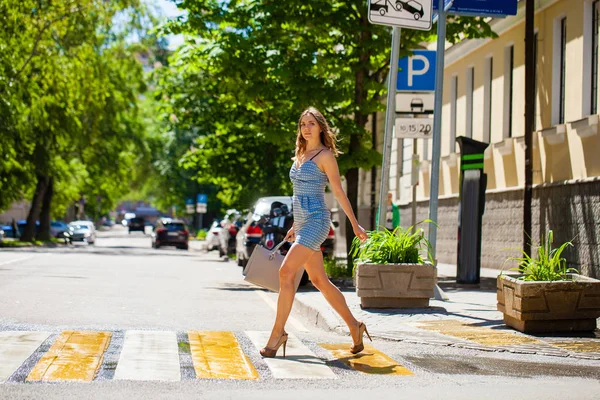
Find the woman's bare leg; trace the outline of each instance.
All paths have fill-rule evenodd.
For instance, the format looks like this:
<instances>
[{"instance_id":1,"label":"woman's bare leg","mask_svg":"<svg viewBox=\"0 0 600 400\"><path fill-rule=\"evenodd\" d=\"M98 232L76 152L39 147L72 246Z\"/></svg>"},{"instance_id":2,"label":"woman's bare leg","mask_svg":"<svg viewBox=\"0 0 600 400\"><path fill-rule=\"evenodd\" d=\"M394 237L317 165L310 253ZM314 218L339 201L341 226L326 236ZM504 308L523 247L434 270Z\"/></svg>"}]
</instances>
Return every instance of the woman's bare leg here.
<instances>
[{"instance_id":1,"label":"woman's bare leg","mask_svg":"<svg viewBox=\"0 0 600 400\"><path fill-rule=\"evenodd\" d=\"M312 283L324 296L328 302L347 324L354 342L358 343L358 331L359 323L353 315L347 305L345 298L338 288L331 283L325 272L322 253L319 251L308 260L305 264L305 268L310 278Z\"/></svg>"},{"instance_id":2,"label":"woman's bare leg","mask_svg":"<svg viewBox=\"0 0 600 400\"><path fill-rule=\"evenodd\" d=\"M276 319L268 342L267 347L271 348L276 345L284 331L285 325L291 311L296 290L294 283L295 277L297 272L309 259L314 258L313 255L321 252L316 252L302 245L294 244L288 252L279 271L280 285L280 289L277 304L277 310Z\"/></svg>"}]
</instances>

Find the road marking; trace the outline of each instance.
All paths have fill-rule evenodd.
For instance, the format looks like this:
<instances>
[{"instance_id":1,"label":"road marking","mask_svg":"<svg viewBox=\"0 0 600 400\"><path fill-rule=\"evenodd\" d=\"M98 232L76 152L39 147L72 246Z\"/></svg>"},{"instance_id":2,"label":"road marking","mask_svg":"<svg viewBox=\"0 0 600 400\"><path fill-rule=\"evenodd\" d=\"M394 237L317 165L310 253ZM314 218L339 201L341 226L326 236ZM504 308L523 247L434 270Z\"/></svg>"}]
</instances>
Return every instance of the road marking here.
<instances>
[{"instance_id":1,"label":"road marking","mask_svg":"<svg viewBox=\"0 0 600 400\"><path fill-rule=\"evenodd\" d=\"M4 332L0 332L0 383L6 381L41 344L50 336L50 332L33 332L19 331L15 332L9 331Z\"/></svg>"},{"instance_id":2,"label":"road marking","mask_svg":"<svg viewBox=\"0 0 600 400\"><path fill-rule=\"evenodd\" d=\"M256 293L276 312L277 310L277 305L264 291L258 290L254 292ZM297 331L304 332L308 332L310 331L301 324L297 319L292 316L288 316L288 321Z\"/></svg>"},{"instance_id":3,"label":"road marking","mask_svg":"<svg viewBox=\"0 0 600 400\"><path fill-rule=\"evenodd\" d=\"M84 381L88 382L93 380L102 362L103 354L108 346L112 334L108 332L64 331L55 341L47 353L43 356L30 373L26 380L31 381Z\"/></svg>"},{"instance_id":4,"label":"road marking","mask_svg":"<svg viewBox=\"0 0 600 400\"><path fill-rule=\"evenodd\" d=\"M169 331L126 331L123 347L115 373L114 379L119 380L146 380L181 381L180 366L176 333Z\"/></svg>"},{"instance_id":5,"label":"road marking","mask_svg":"<svg viewBox=\"0 0 600 400\"><path fill-rule=\"evenodd\" d=\"M417 323L418 327L440 333L446 335L452 336L481 344L487 346L497 346L527 344L541 344L542 342L527 336L518 334L511 331L501 331L467 324L454 320L435 320L433 321L422 321Z\"/></svg>"},{"instance_id":6,"label":"road marking","mask_svg":"<svg viewBox=\"0 0 600 400\"><path fill-rule=\"evenodd\" d=\"M12 263L29 259L36 257L34 256L26 256L28 257L24 257L17 259L6 261L0 263L0 266L5 265Z\"/></svg>"},{"instance_id":7,"label":"road marking","mask_svg":"<svg viewBox=\"0 0 600 400\"><path fill-rule=\"evenodd\" d=\"M320 344L320 346L330 351L337 360L345 364L354 370L370 374L391 375L410 376L414 375L414 373L398 363L385 354L371 346L365 344L365 349L360 353L355 355L349 352L350 344Z\"/></svg>"},{"instance_id":8,"label":"road marking","mask_svg":"<svg viewBox=\"0 0 600 400\"><path fill-rule=\"evenodd\" d=\"M264 360L276 379L338 379L333 371L297 338L290 333L287 345L286 354L286 358L282 358L282 348L279 349L276 358L264 358ZM270 334L269 332L249 331L245 332L257 349L262 349L267 342Z\"/></svg>"},{"instance_id":9,"label":"road marking","mask_svg":"<svg viewBox=\"0 0 600 400\"><path fill-rule=\"evenodd\" d=\"M259 378L258 373L250 361L241 348L234 334L229 332L188 331L188 335L191 354L195 371L198 378L227 379L234 379L255 380Z\"/></svg>"}]
</instances>

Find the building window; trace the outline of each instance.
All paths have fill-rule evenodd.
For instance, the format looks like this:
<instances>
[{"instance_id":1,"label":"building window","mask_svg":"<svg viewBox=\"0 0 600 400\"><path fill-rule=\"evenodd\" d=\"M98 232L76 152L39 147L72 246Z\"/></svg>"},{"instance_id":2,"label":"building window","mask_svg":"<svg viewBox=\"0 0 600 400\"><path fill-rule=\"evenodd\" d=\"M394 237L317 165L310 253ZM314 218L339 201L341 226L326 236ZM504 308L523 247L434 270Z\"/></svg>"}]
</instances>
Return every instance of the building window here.
<instances>
[{"instance_id":1,"label":"building window","mask_svg":"<svg viewBox=\"0 0 600 400\"><path fill-rule=\"evenodd\" d=\"M483 141L489 143L491 138L491 123L492 119L491 116L493 93L492 87L493 83L493 58L489 56L486 60L485 67L484 102L484 115L483 122L484 120L483 133Z\"/></svg>"},{"instance_id":2,"label":"building window","mask_svg":"<svg viewBox=\"0 0 600 400\"><path fill-rule=\"evenodd\" d=\"M595 0L592 5L592 49L591 54L592 54L591 77L591 114L598 114L598 54L599 45L598 47L599 31L600 7L600 0Z\"/></svg>"},{"instance_id":3,"label":"building window","mask_svg":"<svg viewBox=\"0 0 600 400\"><path fill-rule=\"evenodd\" d=\"M513 106L513 81L514 59L514 44L505 48L505 65L504 78L505 82L504 87L504 137L512 138Z\"/></svg>"},{"instance_id":4,"label":"building window","mask_svg":"<svg viewBox=\"0 0 600 400\"><path fill-rule=\"evenodd\" d=\"M561 45L560 50L560 90L559 119L559 123L562 124L565 122L565 92L566 70L566 17L561 19L560 26L560 41Z\"/></svg>"},{"instance_id":5,"label":"building window","mask_svg":"<svg viewBox=\"0 0 600 400\"><path fill-rule=\"evenodd\" d=\"M457 91L458 87L458 76L453 76L451 82L451 110L450 133L450 140L449 153L453 153L456 152L456 142L457 120L457 105L458 95Z\"/></svg>"},{"instance_id":6,"label":"building window","mask_svg":"<svg viewBox=\"0 0 600 400\"><path fill-rule=\"evenodd\" d=\"M466 137L473 138L473 111L474 89L474 67L470 67L467 71L466 83L467 83L466 93L467 97L467 103L466 126Z\"/></svg>"}]
</instances>

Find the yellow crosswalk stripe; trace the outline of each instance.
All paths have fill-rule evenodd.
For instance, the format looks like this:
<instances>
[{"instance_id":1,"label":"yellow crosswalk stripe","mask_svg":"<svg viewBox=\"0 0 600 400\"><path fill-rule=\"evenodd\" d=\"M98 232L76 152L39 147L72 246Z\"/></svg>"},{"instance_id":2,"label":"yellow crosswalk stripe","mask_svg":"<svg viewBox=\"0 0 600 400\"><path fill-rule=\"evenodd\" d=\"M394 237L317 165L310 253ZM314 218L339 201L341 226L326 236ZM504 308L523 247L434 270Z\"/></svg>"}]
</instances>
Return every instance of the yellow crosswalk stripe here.
<instances>
[{"instance_id":1,"label":"yellow crosswalk stripe","mask_svg":"<svg viewBox=\"0 0 600 400\"><path fill-rule=\"evenodd\" d=\"M330 351L337 360L342 362L354 370L370 374L410 376L415 374L413 372L398 363L385 354L371 346L365 344L365 348L361 353L354 355L349 350L350 345L346 344L320 344L320 346Z\"/></svg>"},{"instance_id":2,"label":"yellow crosswalk stripe","mask_svg":"<svg viewBox=\"0 0 600 400\"><path fill-rule=\"evenodd\" d=\"M200 331L188 331L188 335L191 354L195 371L198 378L228 379L255 380L259 378L258 373L242 349L234 334L230 332Z\"/></svg>"},{"instance_id":3,"label":"yellow crosswalk stripe","mask_svg":"<svg viewBox=\"0 0 600 400\"><path fill-rule=\"evenodd\" d=\"M47 353L43 356L30 373L26 380L29 381L92 381L94 378L102 362L103 355L108 346L111 336L111 332L64 331L56 340Z\"/></svg>"}]
</instances>

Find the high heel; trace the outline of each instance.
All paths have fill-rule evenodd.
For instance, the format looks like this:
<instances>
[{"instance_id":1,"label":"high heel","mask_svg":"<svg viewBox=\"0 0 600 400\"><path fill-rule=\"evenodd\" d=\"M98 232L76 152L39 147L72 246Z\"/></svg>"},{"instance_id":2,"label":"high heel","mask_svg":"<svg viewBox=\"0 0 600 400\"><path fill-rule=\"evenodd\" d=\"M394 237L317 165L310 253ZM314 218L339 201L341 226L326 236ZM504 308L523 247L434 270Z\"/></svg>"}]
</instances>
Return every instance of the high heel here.
<instances>
[{"instance_id":1,"label":"high heel","mask_svg":"<svg viewBox=\"0 0 600 400\"><path fill-rule=\"evenodd\" d=\"M367 333L366 334L369 340L372 341L372 340L368 332L366 325L362 322L359 325L359 336L358 343L353 345L350 350L351 354L356 354L364 350L363 338L363 334Z\"/></svg>"},{"instance_id":2,"label":"high heel","mask_svg":"<svg viewBox=\"0 0 600 400\"><path fill-rule=\"evenodd\" d=\"M288 338L288 334L284 332L280 338L277 344L272 348L266 347L260 350L260 353L263 357L268 358L274 358L279 348L283 345L283 358L285 358L287 342Z\"/></svg>"}]
</instances>

